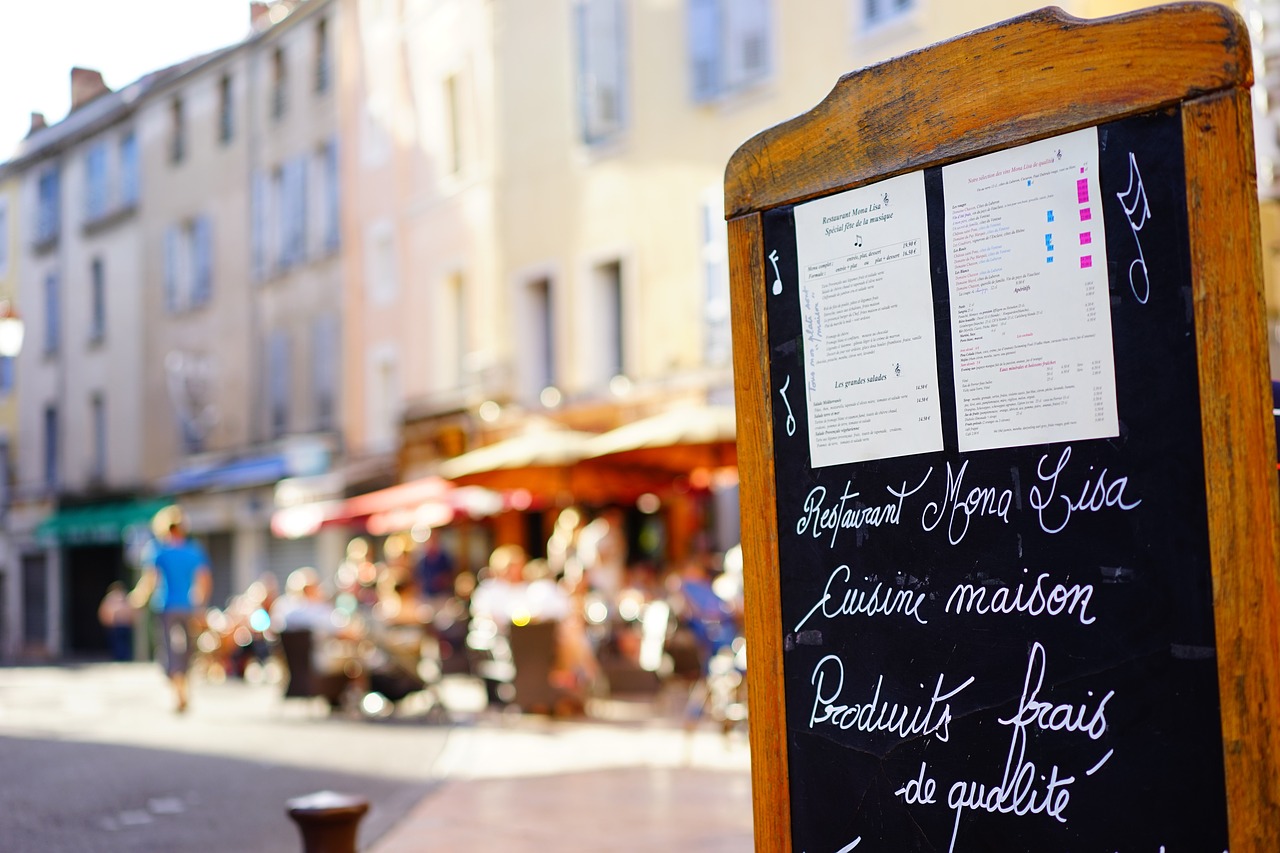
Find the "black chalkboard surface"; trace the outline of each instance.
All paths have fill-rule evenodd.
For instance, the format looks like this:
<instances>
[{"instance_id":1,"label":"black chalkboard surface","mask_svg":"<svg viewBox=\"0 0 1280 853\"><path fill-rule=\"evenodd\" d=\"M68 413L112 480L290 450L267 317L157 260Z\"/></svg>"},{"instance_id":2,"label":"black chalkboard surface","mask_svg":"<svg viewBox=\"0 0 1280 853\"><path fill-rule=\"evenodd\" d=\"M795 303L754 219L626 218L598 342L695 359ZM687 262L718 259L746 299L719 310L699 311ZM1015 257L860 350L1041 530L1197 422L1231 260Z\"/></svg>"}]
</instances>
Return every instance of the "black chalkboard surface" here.
<instances>
[{"instance_id":1,"label":"black chalkboard surface","mask_svg":"<svg viewBox=\"0 0 1280 853\"><path fill-rule=\"evenodd\" d=\"M1118 430L1104 438L961 452L957 430L941 168L924 172L943 450L811 467L794 205L763 212L763 253L780 280L767 300L781 603L792 839L794 851L1122 851L1126 853L1220 853L1228 844L1186 203L1181 113L1175 108L1098 125L1098 179L1105 233Z\"/></svg>"}]
</instances>

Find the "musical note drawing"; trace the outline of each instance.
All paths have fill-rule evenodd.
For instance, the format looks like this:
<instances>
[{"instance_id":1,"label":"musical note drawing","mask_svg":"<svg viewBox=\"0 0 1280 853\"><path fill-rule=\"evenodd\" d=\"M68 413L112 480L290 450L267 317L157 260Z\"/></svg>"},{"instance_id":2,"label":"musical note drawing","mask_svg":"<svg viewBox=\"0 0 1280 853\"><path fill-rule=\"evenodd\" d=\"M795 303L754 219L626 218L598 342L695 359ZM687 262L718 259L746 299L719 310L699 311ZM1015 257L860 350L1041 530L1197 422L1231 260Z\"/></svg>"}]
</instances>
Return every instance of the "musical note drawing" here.
<instances>
[{"instance_id":1,"label":"musical note drawing","mask_svg":"<svg viewBox=\"0 0 1280 853\"><path fill-rule=\"evenodd\" d=\"M1138 251L1138 258L1131 263L1129 269L1129 279L1132 292L1140 304L1146 304L1150 294L1150 285L1148 273L1139 233L1151 216L1149 204L1139 169L1134 154L1129 152L1129 186L1125 191L1117 195L1131 228ZM1135 277L1135 271L1141 271L1141 288Z\"/></svg>"},{"instance_id":2,"label":"musical note drawing","mask_svg":"<svg viewBox=\"0 0 1280 853\"><path fill-rule=\"evenodd\" d=\"M780 272L778 266L778 254L776 249L770 252L768 258L773 265L775 272L775 278L772 287L772 293L775 295L780 295L782 291L782 284L780 276Z\"/></svg>"},{"instance_id":3,"label":"musical note drawing","mask_svg":"<svg viewBox=\"0 0 1280 853\"><path fill-rule=\"evenodd\" d=\"M786 381L779 391L787 410L786 427L787 436L794 436L797 424L788 399L786 394L790 381L790 376L788 375Z\"/></svg>"},{"instance_id":4,"label":"musical note drawing","mask_svg":"<svg viewBox=\"0 0 1280 853\"><path fill-rule=\"evenodd\" d=\"M855 234L854 247L859 249L863 244L863 239L861 234Z\"/></svg>"}]
</instances>

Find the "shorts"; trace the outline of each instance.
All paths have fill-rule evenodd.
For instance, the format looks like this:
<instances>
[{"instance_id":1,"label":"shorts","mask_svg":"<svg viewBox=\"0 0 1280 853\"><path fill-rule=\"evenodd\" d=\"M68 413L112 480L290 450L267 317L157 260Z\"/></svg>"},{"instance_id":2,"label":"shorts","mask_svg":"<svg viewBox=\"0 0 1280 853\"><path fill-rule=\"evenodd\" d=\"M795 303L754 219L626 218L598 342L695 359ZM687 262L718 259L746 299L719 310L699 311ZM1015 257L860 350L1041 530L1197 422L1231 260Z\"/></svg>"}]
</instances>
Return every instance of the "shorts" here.
<instances>
[{"instance_id":1,"label":"shorts","mask_svg":"<svg viewBox=\"0 0 1280 853\"><path fill-rule=\"evenodd\" d=\"M160 612L159 617L160 622L159 643L162 664L166 674L171 677L178 674L186 674L190 664L192 647L192 640L190 628L191 611L180 610Z\"/></svg>"}]
</instances>

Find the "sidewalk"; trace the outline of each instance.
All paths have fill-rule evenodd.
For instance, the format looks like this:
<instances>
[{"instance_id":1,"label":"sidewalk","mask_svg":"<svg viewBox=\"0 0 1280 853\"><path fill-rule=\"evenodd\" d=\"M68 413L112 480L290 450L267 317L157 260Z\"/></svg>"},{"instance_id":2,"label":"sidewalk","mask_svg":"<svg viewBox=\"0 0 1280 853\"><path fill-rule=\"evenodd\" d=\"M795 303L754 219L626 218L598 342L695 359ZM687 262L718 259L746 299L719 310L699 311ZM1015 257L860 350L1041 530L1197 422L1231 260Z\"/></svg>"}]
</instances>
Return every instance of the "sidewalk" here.
<instances>
[{"instance_id":1,"label":"sidewalk","mask_svg":"<svg viewBox=\"0 0 1280 853\"><path fill-rule=\"evenodd\" d=\"M558 721L532 716L500 716L454 730L434 769L439 785L369 849L369 853L414 853L425 850L486 851L650 851L654 849L748 853L753 850L749 751L743 731L726 735L709 726L687 731L670 720L602 721Z\"/></svg>"}]
</instances>

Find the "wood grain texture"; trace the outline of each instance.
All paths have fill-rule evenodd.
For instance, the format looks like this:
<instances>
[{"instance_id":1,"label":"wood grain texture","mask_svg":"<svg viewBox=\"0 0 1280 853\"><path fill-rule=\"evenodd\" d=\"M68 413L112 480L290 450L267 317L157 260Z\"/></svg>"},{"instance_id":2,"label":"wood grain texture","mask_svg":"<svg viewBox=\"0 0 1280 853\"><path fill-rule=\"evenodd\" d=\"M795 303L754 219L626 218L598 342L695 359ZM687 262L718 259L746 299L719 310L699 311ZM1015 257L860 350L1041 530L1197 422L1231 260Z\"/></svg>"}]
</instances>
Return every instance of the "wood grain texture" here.
<instances>
[{"instance_id":1,"label":"wood grain texture","mask_svg":"<svg viewBox=\"0 0 1280 853\"><path fill-rule=\"evenodd\" d=\"M745 635L748 643L749 671L748 681L755 848L758 853L784 853L791 850L791 838L785 708L784 704L782 630L774 456L770 385L761 216L753 215L728 222L735 385L741 502L741 534L744 562Z\"/></svg>"},{"instance_id":2,"label":"wood grain texture","mask_svg":"<svg viewBox=\"0 0 1280 853\"><path fill-rule=\"evenodd\" d=\"M1280 843L1280 647L1280 579L1277 567L1280 527L1269 382L1249 92L1237 89L1190 101L1183 106L1184 144L1208 511L1231 850L1235 853L1275 851Z\"/></svg>"},{"instance_id":3,"label":"wood grain texture","mask_svg":"<svg viewBox=\"0 0 1280 853\"><path fill-rule=\"evenodd\" d=\"M1248 40L1238 15L1214 3L1180 3L1087 23L1050 8L846 75L814 111L760 133L737 151L726 168L725 193L729 243L748 642L751 658L750 700L756 851L790 851L790 816L783 679L775 473L765 305L766 288L760 212L866 183L1178 103L1183 107L1188 202L1220 687L1232 853L1275 853L1280 835L1280 517L1271 417L1249 96L1252 74Z\"/></svg>"},{"instance_id":4,"label":"wood grain texture","mask_svg":"<svg viewBox=\"0 0 1280 853\"><path fill-rule=\"evenodd\" d=\"M1245 25L1231 9L1213 3L1180 3L1092 21L1077 19L1056 8L1045 9L843 76L828 96L810 112L758 134L738 149L726 168L725 191L726 218L799 201L931 165L935 165L1175 103L1200 94L1252 83L1252 63Z\"/></svg>"}]
</instances>

